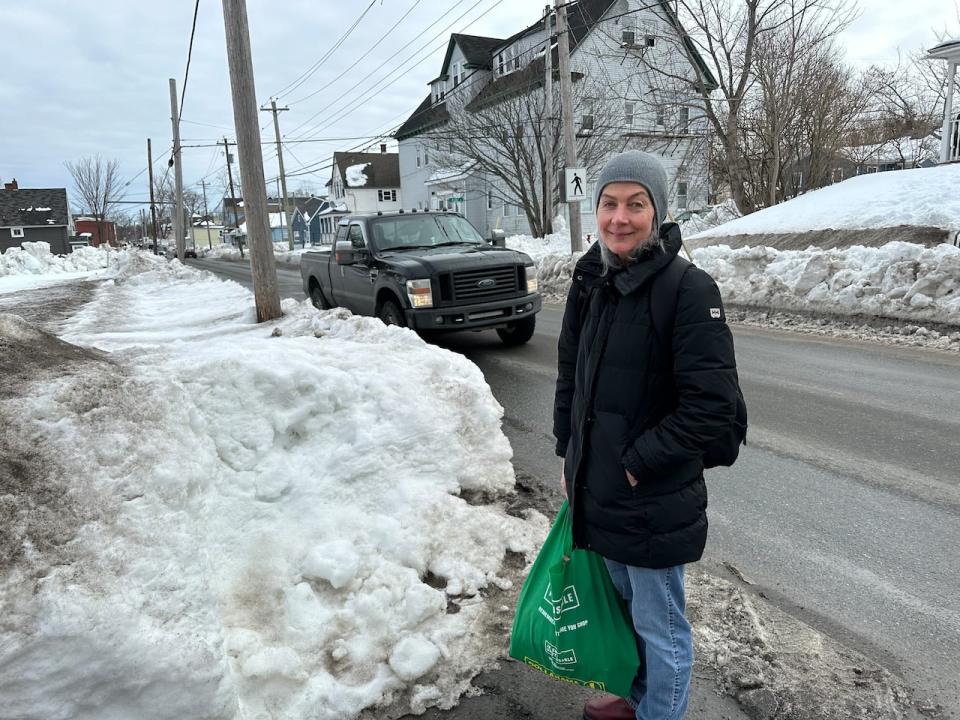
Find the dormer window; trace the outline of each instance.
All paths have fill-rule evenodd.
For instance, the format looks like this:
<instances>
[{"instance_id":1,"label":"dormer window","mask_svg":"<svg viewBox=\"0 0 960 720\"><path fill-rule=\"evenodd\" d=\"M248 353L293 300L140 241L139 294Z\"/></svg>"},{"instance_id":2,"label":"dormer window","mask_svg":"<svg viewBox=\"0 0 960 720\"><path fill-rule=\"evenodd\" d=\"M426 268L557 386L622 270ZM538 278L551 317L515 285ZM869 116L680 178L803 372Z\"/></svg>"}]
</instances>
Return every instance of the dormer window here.
<instances>
[{"instance_id":1,"label":"dormer window","mask_svg":"<svg viewBox=\"0 0 960 720\"><path fill-rule=\"evenodd\" d=\"M498 73L501 75L506 75L520 68L520 54L518 50L515 46L511 46L498 53L497 60Z\"/></svg>"},{"instance_id":2,"label":"dormer window","mask_svg":"<svg viewBox=\"0 0 960 720\"><path fill-rule=\"evenodd\" d=\"M462 63L454 63L453 68L453 77L454 87L458 87L461 82L462 78Z\"/></svg>"}]
</instances>

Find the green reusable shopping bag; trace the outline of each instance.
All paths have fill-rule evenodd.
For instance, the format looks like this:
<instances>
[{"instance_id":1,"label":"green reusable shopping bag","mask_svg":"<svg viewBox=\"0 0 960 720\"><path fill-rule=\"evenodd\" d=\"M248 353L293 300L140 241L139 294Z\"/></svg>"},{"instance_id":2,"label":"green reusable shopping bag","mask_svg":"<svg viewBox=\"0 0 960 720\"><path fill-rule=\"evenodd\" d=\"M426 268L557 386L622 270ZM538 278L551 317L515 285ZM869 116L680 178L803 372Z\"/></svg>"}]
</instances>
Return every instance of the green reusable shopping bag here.
<instances>
[{"instance_id":1,"label":"green reusable shopping bag","mask_svg":"<svg viewBox=\"0 0 960 720\"><path fill-rule=\"evenodd\" d=\"M619 594L614 586L601 556L586 549L573 549L571 521L568 504L565 500L551 530L533 565L520 593L512 630L509 655L555 679L627 697L640 663L631 619Z\"/></svg>"}]
</instances>

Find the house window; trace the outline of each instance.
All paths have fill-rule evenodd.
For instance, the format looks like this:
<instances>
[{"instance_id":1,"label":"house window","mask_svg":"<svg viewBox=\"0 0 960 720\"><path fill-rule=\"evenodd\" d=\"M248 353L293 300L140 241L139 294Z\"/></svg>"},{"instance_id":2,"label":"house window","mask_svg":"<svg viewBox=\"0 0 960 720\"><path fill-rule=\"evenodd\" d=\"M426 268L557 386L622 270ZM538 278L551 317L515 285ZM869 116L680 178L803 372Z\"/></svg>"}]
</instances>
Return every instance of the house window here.
<instances>
[{"instance_id":1,"label":"house window","mask_svg":"<svg viewBox=\"0 0 960 720\"><path fill-rule=\"evenodd\" d=\"M625 101L624 108L624 122L627 127L632 127L634 121L634 117L635 103L632 101Z\"/></svg>"},{"instance_id":2,"label":"house window","mask_svg":"<svg viewBox=\"0 0 960 720\"><path fill-rule=\"evenodd\" d=\"M661 104L656 105L656 126L665 126L666 112L665 107Z\"/></svg>"},{"instance_id":3,"label":"house window","mask_svg":"<svg viewBox=\"0 0 960 720\"><path fill-rule=\"evenodd\" d=\"M419 147L418 147L416 151L416 165L418 168L421 167L421 155Z\"/></svg>"},{"instance_id":4,"label":"house window","mask_svg":"<svg viewBox=\"0 0 960 720\"><path fill-rule=\"evenodd\" d=\"M488 188L487 195L487 210L492 210L493 206L493 190Z\"/></svg>"},{"instance_id":5,"label":"house window","mask_svg":"<svg viewBox=\"0 0 960 720\"><path fill-rule=\"evenodd\" d=\"M518 70L520 66L520 61L519 52L517 48L513 48L513 69Z\"/></svg>"},{"instance_id":6,"label":"house window","mask_svg":"<svg viewBox=\"0 0 960 720\"><path fill-rule=\"evenodd\" d=\"M679 111L679 131L684 134L689 132L689 121L690 117L689 108L685 107L681 107Z\"/></svg>"},{"instance_id":7,"label":"house window","mask_svg":"<svg viewBox=\"0 0 960 720\"><path fill-rule=\"evenodd\" d=\"M686 209L688 205L688 183L685 181L677 181L676 198L676 204L678 209Z\"/></svg>"},{"instance_id":8,"label":"house window","mask_svg":"<svg viewBox=\"0 0 960 720\"><path fill-rule=\"evenodd\" d=\"M456 87L460 84L461 80L461 63L455 63L453 67L454 67L454 87Z\"/></svg>"},{"instance_id":9,"label":"house window","mask_svg":"<svg viewBox=\"0 0 960 720\"><path fill-rule=\"evenodd\" d=\"M511 215L512 205L504 200L503 207L503 217L507 217Z\"/></svg>"},{"instance_id":10,"label":"house window","mask_svg":"<svg viewBox=\"0 0 960 720\"><path fill-rule=\"evenodd\" d=\"M392 190L379 190L378 192L379 202L396 202L396 190L394 189Z\"/></svg>"},{"instance_id":11,"label":"house window","mask_svg":"<svg viewBox=\"0 0 960 720\"><path fill-rule=\"evenodd\" d=\"M593 201L595 185L592 183L588 183L585 187L586 200L580 203L581 213L588 214L593 214L594 210Z\"/></svg>"},{"instance_id":12,"label":"house window","mask_svg":"<svg viewBox=\"0 0 960 720\"><path fill-rule=\"evenodd\" d=\"M424 166L428 166L429 164L428 152L427 148L424 148L423 158L423 162Z\"/></svg>"},{"instance_id":13,"label":"house window","mask_svg":"<svg viewBox=\"0 0 960 720\"><path fill-rule=\"evenodd\" d=\"M24 238L24 227L10 227L10 233L13 238Z\"/></svg>"},{"instance_id":14,"label":"house window","mask_svg":"<svg viewBox=\"0 0 960 720\"><path fill-rule=\"evenodd\" d=\"M503 76L504 72L504 53L500 52L497 56L498 66L498 74Z\"/></svg>"}]
</instances>

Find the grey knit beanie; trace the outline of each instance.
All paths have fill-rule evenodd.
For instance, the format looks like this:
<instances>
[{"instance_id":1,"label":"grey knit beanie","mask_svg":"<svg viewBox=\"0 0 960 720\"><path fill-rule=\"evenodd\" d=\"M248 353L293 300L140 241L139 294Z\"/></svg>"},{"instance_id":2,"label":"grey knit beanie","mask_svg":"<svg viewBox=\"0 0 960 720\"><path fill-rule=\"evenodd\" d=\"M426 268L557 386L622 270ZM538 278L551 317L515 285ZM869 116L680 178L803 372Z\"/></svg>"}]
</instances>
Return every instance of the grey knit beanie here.
<instances>
[{"instance_id":1,"label":"grey knit beanie","mask_svg":"<svg viewBox=\"0 0 960 720\"><path fill-rule=\"evenodd\" d=\"M646 189L653 203L655 213L653 227L655 233L666 217L667 203L667 177L666 172L659 158L649 153L634 150L622 153L611 157L603 168L596 182L594 196L594 211L598 207L601 194L605 186L614 182L631 182L638 183Z\"/></svg>"}]
</instances>

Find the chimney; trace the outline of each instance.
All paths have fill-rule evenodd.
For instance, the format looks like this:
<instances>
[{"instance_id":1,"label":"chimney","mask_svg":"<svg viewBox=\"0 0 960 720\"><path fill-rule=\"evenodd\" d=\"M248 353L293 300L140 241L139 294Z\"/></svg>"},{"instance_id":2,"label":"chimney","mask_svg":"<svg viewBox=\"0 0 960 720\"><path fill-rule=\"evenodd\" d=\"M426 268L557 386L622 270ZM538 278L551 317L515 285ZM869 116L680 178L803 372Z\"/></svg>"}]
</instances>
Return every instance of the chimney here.
<instances>
[{"instance_id":1,"label":"chimney","mask_svg":"<svg viewBox=\"0 0 960 720\"><path fill-rule=\"evenodd\" d=\"M14 178L12 181L4 184L4 190L18 190L18 185L17 180Z\"/></svg>"},{"instance_id":2,"label":"chimney","mask_svg":"<svg viewBox=\"0 0 960 720\"><path fill-rule=\"evenodd\" d=\"M384 155L387 151L387 146L385 143L381 143L380 146L380 152Z\"/></svg>"}]
</instances>

